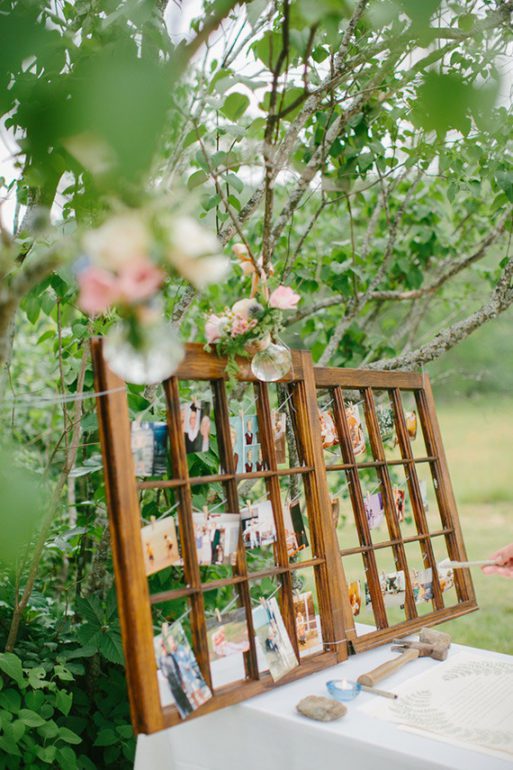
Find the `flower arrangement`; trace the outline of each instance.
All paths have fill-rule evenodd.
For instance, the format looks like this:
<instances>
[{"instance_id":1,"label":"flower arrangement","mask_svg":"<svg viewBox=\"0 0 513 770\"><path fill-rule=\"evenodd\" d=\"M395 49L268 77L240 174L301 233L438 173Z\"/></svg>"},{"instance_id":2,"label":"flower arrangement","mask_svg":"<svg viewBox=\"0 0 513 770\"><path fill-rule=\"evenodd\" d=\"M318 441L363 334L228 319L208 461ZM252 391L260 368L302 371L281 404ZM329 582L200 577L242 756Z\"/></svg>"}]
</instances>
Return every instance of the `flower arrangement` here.
<instances>
[{"instance_id":1,"label":"flower arrangement","mask_svg":"<svg viewBox=\"0 0 513 770\"><path fill-rule=\"evenodd\" d=\"M237 370L236 357L252 358L251 368L257 378L266 381L278 380L287 374L291 367L291 357L289 349L279 342L279 335L283 327L283 312L289 310L294 310L301 297L289 287L281 285L269 294L265 278L260 271L260 277L255 270L247 270L246 251L241 248L243 244L236 244L234 251L238 257L243 257L242 262L243 271L248 275L252 275L252 294L256 294L260 281L262 286L260 299L255 296L239 300L230 308L226 308L222 314L210 314L205 322L206 349L215 344L218 352L227 357L229 373L234 374ZM255 275L259 278L256 282Z\"/></svg>"},{"instance_id":2,"label":"flower arrangement","mask_svg":"<svg viewBox=\"0 0 513 770\"><path fill-rule=\"evenodd\" d=\"M168 209L150 207L139 209L125 209L107 219L101 226L85 233L82 240L83 255L77 263L76 268L79 291L78 303L83 312L93 316L104 314L115 307L122 320L109 331L105 341L105 355L111 368L125 380L139 384L150 384L169 377L176 369L183 357L183 348L176 330L164 323L159 299L164 282L171 274L186 278L197 290L203 290L208 284L222 280L226 275L230 264L216 237L188 216L170 213Z\"/></svg>"}]
</instances>

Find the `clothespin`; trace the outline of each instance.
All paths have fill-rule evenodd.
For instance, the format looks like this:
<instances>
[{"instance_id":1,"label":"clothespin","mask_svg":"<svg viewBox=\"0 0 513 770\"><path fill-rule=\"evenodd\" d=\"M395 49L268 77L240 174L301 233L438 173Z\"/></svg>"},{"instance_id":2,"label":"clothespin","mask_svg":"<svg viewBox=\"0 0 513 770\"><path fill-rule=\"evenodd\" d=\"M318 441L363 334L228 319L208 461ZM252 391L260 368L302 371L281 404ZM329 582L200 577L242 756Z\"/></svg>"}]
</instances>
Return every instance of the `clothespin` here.
<instances>
[{"instance_id":1,"label":"clothespin","mask_svg":"<svg viewBox=\"0 0 513 770\"><path fill-rule=\"evenodd\" d=\"M220 609L216 607L215 610L216 620L217 618L218 623L220 623L222 622L222 618L221 613L219 610Z\"/></svg>"},{"instance_id":2,"label":"clothespin","mask_svg":"<svg viewBox=\"0 0 513 770\"><path fill-rule=\"evenodd\" d=\"M156 519L156 518L154 515L150 517L150 521L152 528L154 528Z\"/></svg>"},{"instance_id":3,"label":"clothespin","mask_svg":"<svg viewBox=\"0 0 513 770\"><path fill-rule=\"evenodd\" d=\"M202 510L206 520L209 516L209 510L207 505L204 505Z\"/></svg>"}]
</instances>

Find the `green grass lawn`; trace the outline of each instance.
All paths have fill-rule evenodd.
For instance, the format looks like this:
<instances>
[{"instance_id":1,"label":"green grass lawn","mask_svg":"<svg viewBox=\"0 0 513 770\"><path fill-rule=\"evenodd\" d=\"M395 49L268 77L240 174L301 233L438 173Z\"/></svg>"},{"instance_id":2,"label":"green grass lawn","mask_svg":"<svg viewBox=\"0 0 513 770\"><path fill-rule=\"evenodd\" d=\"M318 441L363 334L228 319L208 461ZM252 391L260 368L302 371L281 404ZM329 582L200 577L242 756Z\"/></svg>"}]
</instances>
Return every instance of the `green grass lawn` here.
<instances>
[{"instance_id":1,"label":"green grass lawn","mask_svg":"<svg viewBox=\"0 0 513 770\"><path fill-rule=\"evenodd\" d=\"M513 541L513 401L494 398L463 401L439 405L438 412L469 558L484 558L503 545ZM484 576L478 568L473 574L480 611L439 626L450 633L456 642L513 654L513 581L498 577Z\"/></svg>"}]
</instances>

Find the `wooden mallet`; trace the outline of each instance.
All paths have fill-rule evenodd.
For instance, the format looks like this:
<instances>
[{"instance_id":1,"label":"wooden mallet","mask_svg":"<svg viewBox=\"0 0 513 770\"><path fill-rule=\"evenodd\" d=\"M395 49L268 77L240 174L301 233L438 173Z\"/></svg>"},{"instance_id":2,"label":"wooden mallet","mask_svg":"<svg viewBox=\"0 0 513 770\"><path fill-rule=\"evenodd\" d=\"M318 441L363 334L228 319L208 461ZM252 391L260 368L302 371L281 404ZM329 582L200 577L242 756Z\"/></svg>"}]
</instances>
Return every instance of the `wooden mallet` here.
<instances>
[{"instance_id":1,"label":"wooden mallet","mask_svg":"<svg viewBox=\"0 0 513 770\"><path fill-rule=\"evenodd\" d=\"M426 628L421 630L418 641L394 640L392 651L402 652L399 656L358 677L357 681L363 685L373 687L384 678L390 675L407 663L420 657L430 657L440 662L447 658L451 642L449 634Z\"/></svg>"}]
</instances>

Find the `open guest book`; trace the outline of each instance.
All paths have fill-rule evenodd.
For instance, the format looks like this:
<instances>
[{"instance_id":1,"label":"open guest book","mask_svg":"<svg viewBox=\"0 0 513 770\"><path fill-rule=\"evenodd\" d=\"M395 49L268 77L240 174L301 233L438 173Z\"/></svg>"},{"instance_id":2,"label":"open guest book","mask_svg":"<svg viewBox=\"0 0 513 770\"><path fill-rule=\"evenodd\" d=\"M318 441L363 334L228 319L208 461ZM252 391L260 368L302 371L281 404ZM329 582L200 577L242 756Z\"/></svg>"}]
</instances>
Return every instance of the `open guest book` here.
<instances>
[{"instance_id":1,"label":"open guest book","mask_svg":"<svg viewBox=\"0 0 513 770\"><path fill-rule=\"evenodd\" d=\"M438 570L442 559L463 560L466 556L429 381L427 375L314 367L309 352L292 351L292 369L281 382L258 382L243 359L236 382L226 378L226 360L191 343L175 376L162 383L148 403L140 387L125 385L104 362L101 338L92 341L98 416L104 466L115 576L133 725L136 733L151 733L235 703L345 660L349 655L477 608L469 570ZM357 633L355 619L361 622L372 626L365 633Z\"/></svg>"}]
</instances>

